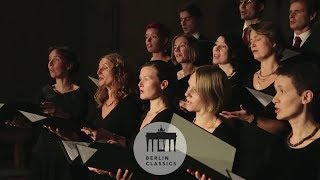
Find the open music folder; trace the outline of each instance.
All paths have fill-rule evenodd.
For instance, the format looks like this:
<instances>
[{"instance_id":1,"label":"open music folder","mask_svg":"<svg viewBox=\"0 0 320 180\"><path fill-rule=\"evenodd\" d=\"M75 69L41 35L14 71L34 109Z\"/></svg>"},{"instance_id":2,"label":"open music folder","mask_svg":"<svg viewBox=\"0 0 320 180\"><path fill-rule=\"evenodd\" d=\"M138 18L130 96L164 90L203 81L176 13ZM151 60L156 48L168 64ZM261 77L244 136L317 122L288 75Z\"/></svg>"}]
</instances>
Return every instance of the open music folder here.
<instances>
[{"instance_id":1,"label":"open music folder","mask_svg":"<svg viewBox=\"0 0 320 180\"><path fill-rule=\"evenodd\" d=\"M64 151L69 163L70 163L70 164L74 162L77 157L79 157L79 153L77 148L76 146L77 144L88 147L91 143L87 142L83 142L69 141L61 140L61 144L63 151Z\"/></svg>"},{"instance_id":2,"label":"open music folder","mask_svg":"<svg viewBox=\"0 0 320 180\"><path fill-rule=\"evenodd\" d=\"M181 131L184 136L186 140L187 146L187 155L185 161L183 165L185 169L190 168L194 170L199 170L206 174L214 179L228 179L229 175L228 176L227 170L232 170L233 163L236 151L236 148L223 141L199 127L185 119L176 114L174 114L170 123Z\"/></svg>"},{"instance_id":3,"label":"open music folder","mask_svg":"<svg viewBox=\"0 0 320 180\"><path fill-rule=\"evenodd\" d=\"M137 164L134 158L133 152L129 149L125 148L119 146L106 143L101 146L102 147L96 148L88 147L83 145L77 144L76 145L77 148L83 164L89 167L92 167L113 172L117 172L117 168L133 170L134 171L139 169Z\"/></svg>"}]
</instances>

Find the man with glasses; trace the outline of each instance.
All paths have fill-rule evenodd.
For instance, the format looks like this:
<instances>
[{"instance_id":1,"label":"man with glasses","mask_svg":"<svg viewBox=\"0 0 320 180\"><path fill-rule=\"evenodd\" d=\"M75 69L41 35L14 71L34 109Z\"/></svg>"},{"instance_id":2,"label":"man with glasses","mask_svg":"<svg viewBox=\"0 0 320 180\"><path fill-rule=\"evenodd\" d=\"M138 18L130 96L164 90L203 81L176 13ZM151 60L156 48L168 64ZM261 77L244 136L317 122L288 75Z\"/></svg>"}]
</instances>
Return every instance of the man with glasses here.
<instances>
[{"instance_id":1,"label":"man with glasses","mask_svg":"<svg viewBox=\"0 0 320 180\"><path fill-rule=\"evenodd\" d=\"M194 65L198 66L203 65L210 65L212 64L211 60L213 43L207 38L201 34L200 33L200 27L202 15L203 15L201 9L194 4L195 3L189 2L180 7L178 10L180 20L180 24L182 29L185 34L190 34L196 38L198 40L199 44L199 58L195 61Z\"/></svg>"},{"instance_id":2,"label":"man with glasses","mask_svg":"<svg viewBox=\"0 0 320 180\"><path fill-rule=\"evenodd\" d=\"M288 43L296 50L311 56L319 56L320 49L320 45L319 41L320 39L319 32L315 33L312 28L317 16L317 6L316 2L319 0L290 0L289 19L289 23L290 27L293 31L293 38Z\"/></svg>"}]
</instances>

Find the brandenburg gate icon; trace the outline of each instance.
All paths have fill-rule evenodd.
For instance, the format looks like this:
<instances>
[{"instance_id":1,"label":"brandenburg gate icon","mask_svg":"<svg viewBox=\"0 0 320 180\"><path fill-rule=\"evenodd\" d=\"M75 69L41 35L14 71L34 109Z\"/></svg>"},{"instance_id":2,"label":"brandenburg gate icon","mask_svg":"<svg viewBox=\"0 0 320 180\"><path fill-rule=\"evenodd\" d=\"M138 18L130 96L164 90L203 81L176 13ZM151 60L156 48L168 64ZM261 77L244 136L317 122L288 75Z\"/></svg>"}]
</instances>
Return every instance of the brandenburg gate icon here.
<instances>
[{"instance_id":1,"label":"brandenburg gate icon","mask_svg":"<svg viewBox=\"0 0 320 180\"><path fill-rule=\"evenodd\" d=\"M162 128L162 126L161 125L159 130L158 128L158 132L154 133L146 133L147 149L147 153L149 150L149 140L151 140L151 149L152 153L154 151L154 147L153 144L154 140L157 140L157 150L158 152L162 152L165 151L165 147L166 141L167 139L169 142L169 147L168 149L170 153L171 149L171 142L173 139L174 147L174 151L176 151L176 137L177 137L176 133L168 133L164 131L166 130Z\"/></svg>"}]
</instances>

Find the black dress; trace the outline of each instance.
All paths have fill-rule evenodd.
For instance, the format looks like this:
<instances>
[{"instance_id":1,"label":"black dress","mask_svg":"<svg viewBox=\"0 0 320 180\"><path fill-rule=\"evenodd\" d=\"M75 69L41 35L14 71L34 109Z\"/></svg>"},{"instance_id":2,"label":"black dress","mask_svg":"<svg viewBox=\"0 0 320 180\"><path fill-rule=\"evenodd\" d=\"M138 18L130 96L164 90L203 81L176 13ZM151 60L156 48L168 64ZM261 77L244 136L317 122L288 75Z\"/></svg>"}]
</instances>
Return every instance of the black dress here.
<instances>
[{"instance_id":1,"label":"black dress","mask_svg":"<svg viewBox=\"0 0 320 180\"><path fill-rule=\"evenodd\" d=\"M283 180L298 180L302 179L315 180L320 180L320 168L319 164L320 156L320 137L305 147L297 149L290 148L285 141L281 147L280 152L277 152L275 157L277 157L274 162L274 166L278 167L277 171L275 171L275 177L272 177L272 179Z\"/></svg>"},{"instance_id":2,"label":"black dress","mask_svg":"<svg viewBox=\"0 0 320 180\"><path fill-rule=\"evenodd\" d=\"M59 143L61 140L61 138L50 132L46 129L42 128L36 144L33 149L31 161L32 177L33 180L63 180L82 179L86 179L87 171L85 167L78 165L70 165ZM38 103L46 102L54 102L56 107L60 109L64 112L68 113L72 116L69 120L75 121L75 123L82 124L87 112L88 96L87 91L82 88L78 88L77 90L62 94L55 91L51 85L47 85L42 90L38 98Z\"/></svg>"},{"instance_id":3,"label":"black dress","mask_svg":"<svg viewBox=\"0 0 320 180\"><path fill-rule=\"evenodd\" d=\"M190 121L191 121L194 119L195 115L195 113L186 111L180 109L179 102L181 100L185 100L185 94L187 90L189 85L188 86L188 81L191 75L188 75L184 77L176 82L174 88L175 88L174 90L173 101L172 99L173 109L174 113L175 113L184 118Z\"/></svg>"},{"instance_id":4,"label":"black dress","mask_svg":"<svg viewBox=\"0 0 320 180\"><path fill-rule=\"evenodd\" d=\"M240 121L241 125L237 131L237 147L236 158L235 163L233 169L235 173L246 179L267 179L267 174L271 171L272 167L272 155L273 149L278 147L281 140L280 136L275 135L268 132L260 128L256 125L247 123L247 122ZM263 109L255 112L257 115L273 119L275 119L274 103L271 103ZM272 96L276 94L273 84L264 89L259 91ZM244 86L254 89L253 86L252 79L253 75L250 75ZM249 98L244 95L241 96L244 98Z\"/></svg>"},{"instance_id":5,"label":"black dress","mask_svg":"<svg viewBox=\"0 0 320 180\"><path fill-rule=\"evenodd\" d=\"M139 103L137 99L131 96L128 96L119 101L119 102L104 119L101 116L101 110L97 113L95 118L91 117L92 119L87 122L88 125L97 128L103 128L118 135L125 137L127 139L132 139L135 132L138 128L139 120L141 116L141 109ZM113 179L106 175L100 175L93 172L89 174L91 180L98 180Z\"/></svg>"}]
</instances>

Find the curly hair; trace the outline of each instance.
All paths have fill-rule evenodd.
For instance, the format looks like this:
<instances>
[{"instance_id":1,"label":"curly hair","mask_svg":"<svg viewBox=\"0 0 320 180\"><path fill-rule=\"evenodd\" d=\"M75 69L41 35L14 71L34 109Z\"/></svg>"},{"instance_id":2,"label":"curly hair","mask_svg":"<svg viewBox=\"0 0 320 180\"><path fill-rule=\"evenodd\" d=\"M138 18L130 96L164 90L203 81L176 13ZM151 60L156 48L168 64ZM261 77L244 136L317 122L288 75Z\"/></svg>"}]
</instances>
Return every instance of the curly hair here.
<instances>
[{"instance_id":1,"label":"curly hair","mask_svg":"<svg viewBox=\"0 0 320 180\"><path fill-rule=\"evenodd\" d=\"M112 72L114 77L113 83L114 91L114 96L117 101L118 101L124 98L124 97L132 92L132 90L129 84L129 73L128 69L125 64L124 59L122 56L116 53L113 53L106 55L101 58L100 61L103 59L107 59L109 62L113 64ZM108 89L104 86L101 87L99 86L94 96L96 102L98 107L101 107L108 98Z\"/></svg>"}]
</instances>

